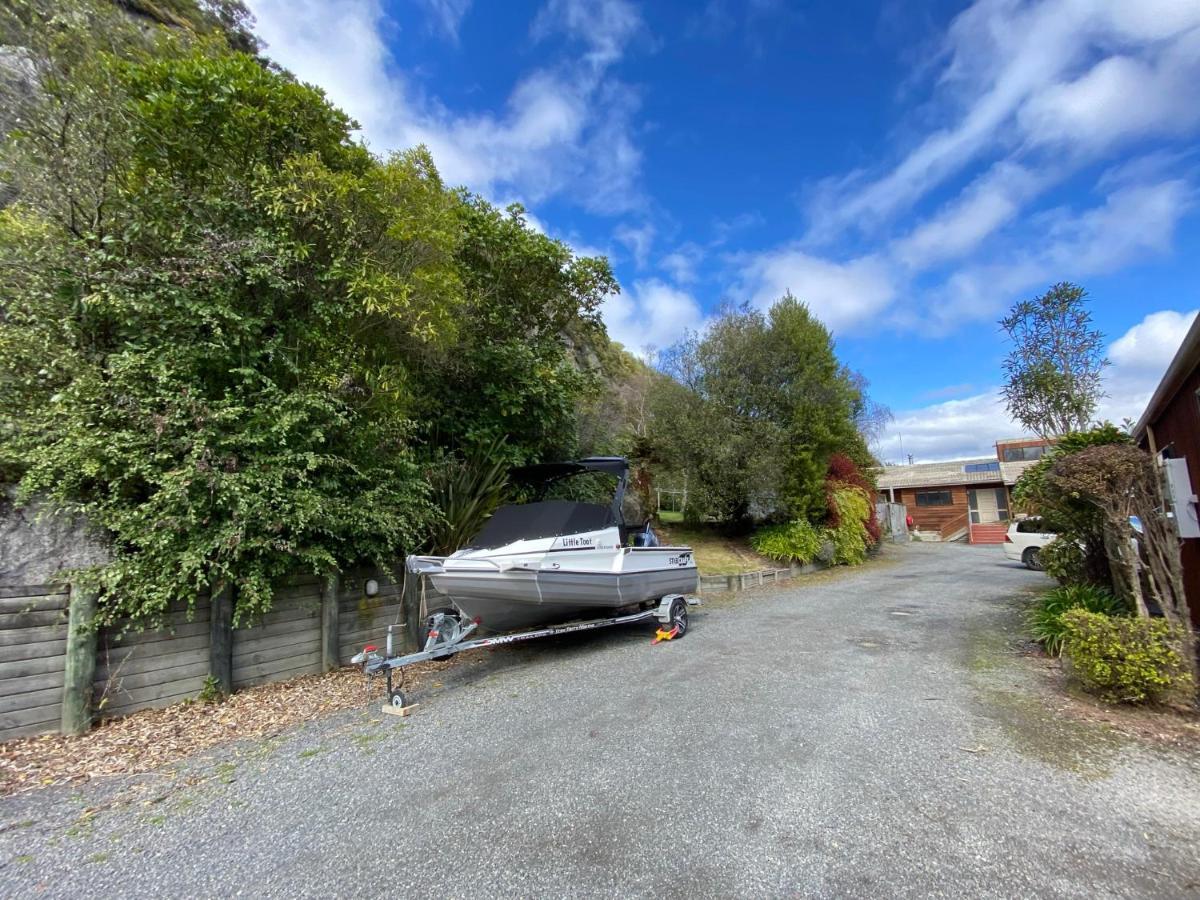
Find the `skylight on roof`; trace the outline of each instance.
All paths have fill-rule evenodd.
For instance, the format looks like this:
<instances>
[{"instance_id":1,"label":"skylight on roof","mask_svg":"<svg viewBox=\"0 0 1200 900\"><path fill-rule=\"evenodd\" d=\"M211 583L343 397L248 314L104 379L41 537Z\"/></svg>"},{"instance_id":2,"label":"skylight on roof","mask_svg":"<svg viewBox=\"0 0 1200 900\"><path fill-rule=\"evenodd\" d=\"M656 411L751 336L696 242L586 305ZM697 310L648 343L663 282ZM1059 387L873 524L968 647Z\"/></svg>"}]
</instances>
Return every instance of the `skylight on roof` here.
<instances>
[{"instance_id":1,"label":"skylight on roof","mask_svg":"<svg viewBox=\"0 0 1200 900\"><path fill-rule=\"evenodd\" d=\"M1000 464L997 460L979 463L971 463L964 465L963 470L965 474L989 472L1000 472Z\"/></svg>"}]
</instances>

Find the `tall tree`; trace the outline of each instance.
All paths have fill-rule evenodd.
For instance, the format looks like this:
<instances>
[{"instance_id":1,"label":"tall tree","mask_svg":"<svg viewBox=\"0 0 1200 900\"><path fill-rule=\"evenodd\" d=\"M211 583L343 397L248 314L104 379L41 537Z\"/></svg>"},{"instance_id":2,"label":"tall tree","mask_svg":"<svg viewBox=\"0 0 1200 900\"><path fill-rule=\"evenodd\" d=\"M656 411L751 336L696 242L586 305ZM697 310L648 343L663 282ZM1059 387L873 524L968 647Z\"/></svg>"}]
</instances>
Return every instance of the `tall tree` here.
<instances>
[{"instance_id":1,"label":"tall tree","mask_svg":"<svg viewBox=\"0 0 1200 900\"><path fill-rule=\"evenodd\" d=\"M704 335L693 335L669 350L662 364L675 381L657 386L654 406L659 454L676 471L689 474L689 497L706 508L692 511L731 520L764 513L785 513L791 517L818 520L827 512L825 477L831 455L842 452L863 468L874 462L858 425L868 403L863 392L864 382L838 361L830 333L800 300L786 294L765 314L749 308L724 309Z\"/></svg>"},{"instance_id":2,"label":"tall tree","mask_svg":"<svg viewBox=\"0 0 1200 900\"><path fill-rule=\"evenodd\" d=\"M1092 327L1091 316L1086 307L1087 292L1082 288L1067 281L1053 285L1044 295L1016 303L1000 324L1014 344L1004 363L1007 380L1003 392L1009 411L1021 425L1045 438L1054 438L1087 428L1100 398L1102 370L1109 364L1102 353L1103 334Z\"/></svg>"}]
</instances>

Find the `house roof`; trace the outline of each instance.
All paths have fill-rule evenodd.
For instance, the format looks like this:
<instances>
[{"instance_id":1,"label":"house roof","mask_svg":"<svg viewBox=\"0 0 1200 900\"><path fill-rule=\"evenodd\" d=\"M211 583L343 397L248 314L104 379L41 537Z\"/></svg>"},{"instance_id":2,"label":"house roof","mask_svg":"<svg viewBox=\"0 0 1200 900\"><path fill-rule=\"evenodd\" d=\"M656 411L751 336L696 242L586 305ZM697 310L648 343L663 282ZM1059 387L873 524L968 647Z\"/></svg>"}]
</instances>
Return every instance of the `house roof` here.
<instances>
[{"instance_id":1,"label":"house roof","mask_svg":"<svg viewBox=\"0 0 1200 900\"><path fill-rule=\"evenodd\" d=\"M1200 315L1191 326L1162 379L1155 390L1146 408L1133 429L1133 437L1139 444L1144 439L1147 427L1155 419L1172 399L1183 383L1200 363Z\"/></svg>"},{"instance_id":2,"label":"house roof","mask_svg":"<svg viewBox=\"0 0 1200 900\"><path fill-rule=\"evenodd\" d=\"M966 472L965 467L970 464L997 463L996 457L983 457L940 462L886 467L877 473L876 479L879 489L927 487L952 485L993 484L1000 482L1011 485L1035 461L999 462L999 471Z\"/></svg>"}]
</instances>

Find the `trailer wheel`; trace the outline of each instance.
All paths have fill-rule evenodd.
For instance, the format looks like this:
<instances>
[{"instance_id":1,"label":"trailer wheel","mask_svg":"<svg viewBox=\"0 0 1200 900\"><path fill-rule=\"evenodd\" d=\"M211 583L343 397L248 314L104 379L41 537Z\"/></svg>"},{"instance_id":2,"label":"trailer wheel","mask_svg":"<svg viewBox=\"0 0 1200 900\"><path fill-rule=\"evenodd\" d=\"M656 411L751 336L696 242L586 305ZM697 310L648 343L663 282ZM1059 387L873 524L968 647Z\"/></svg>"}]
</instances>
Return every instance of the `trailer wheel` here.
<instances>
[{"instance_id":1,"label":"trailer wheel","mask_svg":"<svg viewBox=\"0 0 1200 900\"><path fill-rule=\"evenodd\" d=\"M400 690L397 689L392 691L389 697L390 705L395 708L402 708L406 706L407 702L405 694Z\"/></svg>"},{"instance_id":2,"label":"trailer wheel","mask_svg":"<svg viewBox=\"0 0 1200 900\"><path fill-rule=\"evenodd\" d=\"M676 638L683 637L686 633L688 629L688 603L682 598L676 598L672 603L670 609L670 625L677 630Z\"/></svg>"}]
</instances>

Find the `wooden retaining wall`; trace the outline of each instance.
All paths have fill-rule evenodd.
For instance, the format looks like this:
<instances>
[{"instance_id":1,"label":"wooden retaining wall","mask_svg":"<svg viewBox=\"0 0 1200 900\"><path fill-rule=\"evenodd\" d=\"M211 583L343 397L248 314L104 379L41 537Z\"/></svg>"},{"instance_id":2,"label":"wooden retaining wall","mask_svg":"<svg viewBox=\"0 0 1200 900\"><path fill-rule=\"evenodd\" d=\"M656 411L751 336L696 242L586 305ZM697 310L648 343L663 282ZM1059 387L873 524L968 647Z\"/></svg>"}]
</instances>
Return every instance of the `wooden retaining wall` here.
<instances>
[{"instance_id":1,"label":"wooden retaining wall","mask_svg":"<svg viewBox=\"0 0 1200 900\"><path fill-rule=\"evenodd\" d=\"M96 669L93 685L94 708L102 716L122 715L144 708L168 705L199 693L208 674L209 652L209 598L197 598L191 612L181 603L165 616L162 628L149 631L127 631L127 624L101 630L98 640Z\"/></svg>"},{"instance_id":2,"label":"wooden retaining wall","mask_svg":"<svg viewBox=\"0 0 1200 900\"><path fill-rule=\"evenodd\" d=\"M62 587L40 585L0 587L0 739L57 729L61 718L62 691L64 680L68 595Z\"/></svg>"},{"instance_id":3,"label":"wooden retaining wall","mask_svg":"<svg viewBox=\"0 0 1200 900\"><path fill-rule=\"evenodd\" d=\"M182 603L168 611L160 628L138 631L119 625L102 629L97 638L96 670L93 682L93 707L98 718L127 714L140 709L169 705L199 695L209 674L211 641L210 599L198 596L190 610ZM61 722L69 594L64 586L0 586L0 741L27 735L57 731ZM291 579L277 590L271 612L233 631L233 681L235 689L322 671L322 584L314 577ZM338 662L344 664L367 643L384 644L388 625L403 622L401 588L391 576L372 569L344 575L338 597L337 636ZM380 588L375 596L366 597L366 579L374 579ZM404 634L397 630L397 647L403 646Z\"/></svg>"},{"instance_id":4,"label":"wooden retaining wall","mask_svg":"<svg viewBox=\"0 0 1200 900\"><path fill-rule=\"evenodd\" d=\"M700 592L705 593L735 592L788 580L798 575L811 573L827 567L819 564L807 564L788 568L767 569L737 574L700 576Z\"/></svg>"}]
</instances>

